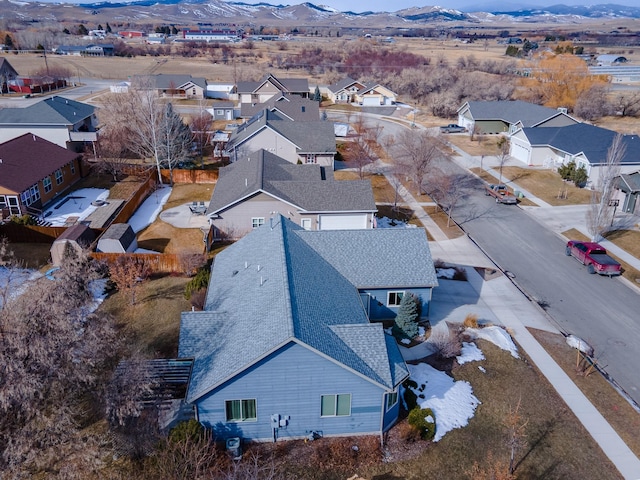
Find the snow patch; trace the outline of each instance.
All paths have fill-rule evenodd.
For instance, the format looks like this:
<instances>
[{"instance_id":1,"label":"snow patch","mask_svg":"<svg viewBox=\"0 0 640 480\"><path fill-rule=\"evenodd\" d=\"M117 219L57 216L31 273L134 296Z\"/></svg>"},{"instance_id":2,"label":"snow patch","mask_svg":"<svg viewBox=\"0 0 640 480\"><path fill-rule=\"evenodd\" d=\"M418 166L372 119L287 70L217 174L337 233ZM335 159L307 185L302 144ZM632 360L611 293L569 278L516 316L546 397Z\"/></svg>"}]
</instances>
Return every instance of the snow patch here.
<instances>
[{"instance_id":1,"label":"snow patch","mask_svg":"<svg viewBox=\"0 0 640 480\"><path fill-rule=\"evenodd\" d=\"M128 221L129 224L136 234L154 222L166 203L173 189L165 186L158 189L147 198Z\"/></svg>"},{"instance_id":2,"label":"snow patch","mask_svg":"<svg viewBox=\"0 0 640 480\"><path fill-rule=\"evenodd\" d=\"M508 332L499 326L490 326L482 328L469 328L464 331L474 339L480 338L490 342L502 349L509 351L514 358L520 358L517 352L517 348Z\"/></svg>"},{"instance_id":3,"label":"snow patch","mask_svg":"<svg viewBox=\"0 0 640 480\"><path fill-rule=\"evenodd\" d=\"M457 356L456 358L459 365L473 361L480 361L485 359L485 356L475 343L471 343L463 342L462 344L461 355Z\"/></svg>"},{"instance_id":4,"label":"snow patch","mask_svg":"<svg viewBox=\"0 0 640 480\"><path fill-rule=\"evenodd\" d=\"M440 371L425 363L414 365L407 365L410 373L410 378L418 384L418 388L412 390L417 395L425 395L424 399L418 398L418 403L421 408L432 408L436 418L436 430L434 441L439 441L448 432L456 428L464 427L473 416L477 407L481 402L474 396L471 385L465 381L455 381L445 373Z\"/></svg>"}]
</instances>

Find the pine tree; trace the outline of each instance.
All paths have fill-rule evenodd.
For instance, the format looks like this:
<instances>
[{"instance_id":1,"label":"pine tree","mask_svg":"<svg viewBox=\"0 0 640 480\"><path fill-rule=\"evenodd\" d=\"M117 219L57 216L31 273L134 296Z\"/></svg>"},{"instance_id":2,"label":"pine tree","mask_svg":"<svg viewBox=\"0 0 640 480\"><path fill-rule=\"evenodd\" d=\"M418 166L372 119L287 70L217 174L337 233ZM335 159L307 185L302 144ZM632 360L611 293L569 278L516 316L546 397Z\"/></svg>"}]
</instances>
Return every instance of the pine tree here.
<instances>
[{"instance_id":1,"label":"pine tree","mask_svg":"<svg viewBox=\"0 0 640 480\"><path fill-rule=\"evenodd\" d=\"M106 24L106 32L108 33L112 33L112 29L108 22Z\"/></svg>"},{"instance_id":2,"label":"pine tree","mask_svg":"<svg viewBox=\"0 0 640 480\"><path fill-rule=\"evenodd\" d=\"M405 292L402 298L395 321L394 328L394 333L399 336L411 339L418 335L418 320L419 316L418 299L415 295L409 292Z\"/></svg>"},{"instance_id":3,"label":"pine tree","mask_svg":"<svg viewBox=\"0 0 640 480\"><path fill-rule=\"evenodd\" d=\"M319 86L316 86L314 93L313 100L319 102L323 99L322 98L319 88Z\"/></svg>"}]
</instances>

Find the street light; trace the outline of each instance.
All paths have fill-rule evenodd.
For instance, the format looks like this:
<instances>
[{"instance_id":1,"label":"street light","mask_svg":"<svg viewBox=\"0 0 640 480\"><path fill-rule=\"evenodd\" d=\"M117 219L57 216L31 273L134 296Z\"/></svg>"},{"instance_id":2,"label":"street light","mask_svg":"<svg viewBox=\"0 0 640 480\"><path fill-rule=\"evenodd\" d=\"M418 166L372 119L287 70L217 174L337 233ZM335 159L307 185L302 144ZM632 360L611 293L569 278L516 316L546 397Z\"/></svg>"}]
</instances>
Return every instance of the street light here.
<instances>
[{"instance_id":1,"label":"street light","mask_svg":"<svg viewBox=\"0 0 640 480\"><path fill-rule=\"evenodd\" d=\"M619 199L613 199L609 201L608 205L609 207L613 206L614 208L613 216L612 217L611 226L613 226L614 221L617 207L619 204Z\"/></svg>"}]
</instances>

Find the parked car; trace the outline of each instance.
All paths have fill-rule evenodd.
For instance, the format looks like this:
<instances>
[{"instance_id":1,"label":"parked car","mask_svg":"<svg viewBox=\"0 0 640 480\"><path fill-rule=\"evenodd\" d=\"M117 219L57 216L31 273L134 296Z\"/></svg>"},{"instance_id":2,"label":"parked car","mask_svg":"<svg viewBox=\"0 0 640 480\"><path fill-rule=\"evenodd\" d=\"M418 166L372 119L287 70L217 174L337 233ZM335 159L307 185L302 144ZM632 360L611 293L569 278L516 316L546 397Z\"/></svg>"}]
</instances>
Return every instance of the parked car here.
<instances>
[{"instance_id":1,"label":"parked car","mask_svg":"<svg viewBox=\"0 0 640 480\"><path fill-rule=\"evenodd\" d=\"M440 128L440 132L443 133L462 133L468 131L465 127L457 125L458 124L448 124L450 125L442 126Z\"/></svg>"},{"instance_id":2,"label":"parked car","mask_svg":"<svg viewBox=\"0 0 640 480\"><path fill-rule=\"evenodd\" d=\"M485 195L489 195L495 198L496 203L509 204L517 204L517 198L514 193L510 191L506 185L502 184L485 184Z\"/></svg>"},{"instance_id":3,"label":"parked car","mask_svg":"<svg viewBox=\"0 0 640 480\"><path fill-rule=\"evenodd\" d=\"M589 273L612 276L621 274L621 264L607 254L606 249L599 244L594 242L584 242L573 240L569 240L566 246L565 252L567 256L572 256L586 266Z\"/></svg>"}]
</instances>

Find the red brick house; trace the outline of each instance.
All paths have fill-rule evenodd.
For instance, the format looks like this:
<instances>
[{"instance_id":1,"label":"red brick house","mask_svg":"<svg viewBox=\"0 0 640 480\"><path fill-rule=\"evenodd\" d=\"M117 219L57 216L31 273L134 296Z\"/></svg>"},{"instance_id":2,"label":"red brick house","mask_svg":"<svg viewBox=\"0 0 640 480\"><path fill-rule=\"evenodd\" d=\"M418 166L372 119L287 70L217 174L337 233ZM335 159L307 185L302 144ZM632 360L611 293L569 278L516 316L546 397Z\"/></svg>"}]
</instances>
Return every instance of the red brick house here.
<instances>
[{"instance_id":1,"label":"red brick house","mask_svg":"<svg viewBox=\"0 0 640 480\"><path fill-rule=\"evenodd\" d=\"M0 209L3 218L13 215L38 214L49 203L81 178L81 155L66 149L33 134L24 135L0 144Z\"/></svg>"}]
</instances>

